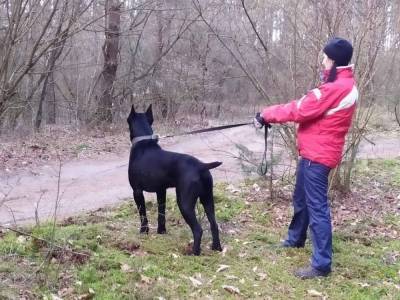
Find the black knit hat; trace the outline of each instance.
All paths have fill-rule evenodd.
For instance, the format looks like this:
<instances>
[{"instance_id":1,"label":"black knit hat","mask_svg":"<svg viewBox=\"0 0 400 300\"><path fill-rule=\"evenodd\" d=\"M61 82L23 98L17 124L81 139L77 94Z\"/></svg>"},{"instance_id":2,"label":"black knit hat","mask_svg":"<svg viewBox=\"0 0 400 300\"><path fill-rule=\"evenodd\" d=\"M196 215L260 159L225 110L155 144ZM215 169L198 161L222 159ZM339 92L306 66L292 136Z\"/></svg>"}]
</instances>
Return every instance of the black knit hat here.
<instances>
[{"instance_id":1,"label":"black knit hat","mask_svg":"<svg viewBox=\"0 0 400 300\"><path fill-rule=\"evenodd\" d=\"M329 40L323 50L326 55L336 63L336 66L347 66L349 63L352 57L353 52L353 48L350 42L344 39L336 37Z\"/></svg>"}]
</instances>

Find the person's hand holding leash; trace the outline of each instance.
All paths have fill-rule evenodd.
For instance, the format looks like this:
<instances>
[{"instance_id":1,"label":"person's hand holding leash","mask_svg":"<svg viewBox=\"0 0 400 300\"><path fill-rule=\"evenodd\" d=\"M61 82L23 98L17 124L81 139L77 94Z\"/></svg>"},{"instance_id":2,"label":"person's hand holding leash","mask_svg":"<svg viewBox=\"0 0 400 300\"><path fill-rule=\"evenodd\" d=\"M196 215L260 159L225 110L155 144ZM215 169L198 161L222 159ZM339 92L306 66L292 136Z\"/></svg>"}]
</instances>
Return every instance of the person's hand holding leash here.
<instances>
[{"instance_id":1,"label":"person's hand holding leash","mask_svg":"<svg viewBox=\"0 0 400 300\"><path fill-rule=\"evenodd\" d=\"M256 129L260 129L263 128L264 124L265 126L266 124L263 118L260 113L259 111L254 118L253 120L253 124Z\"/></svg>"}]
</instances>

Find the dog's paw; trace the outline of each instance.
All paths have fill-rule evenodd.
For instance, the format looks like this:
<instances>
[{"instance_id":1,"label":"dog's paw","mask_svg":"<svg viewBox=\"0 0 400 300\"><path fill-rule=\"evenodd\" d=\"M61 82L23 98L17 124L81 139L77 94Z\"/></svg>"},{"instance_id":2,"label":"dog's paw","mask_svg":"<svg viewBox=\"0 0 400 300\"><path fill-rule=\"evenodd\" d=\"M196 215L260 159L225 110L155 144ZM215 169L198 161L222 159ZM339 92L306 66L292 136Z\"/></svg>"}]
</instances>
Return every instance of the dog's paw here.
<instances>
[{"instance_id":1,"label":"dog's paw","mask_svg":"<svg viewBox=\"0 0 400 300\"><path fill-rule=\"evenodd\" d=\"M149 232L149 227L147 226L142 226L140 229L140 234L148 234Z\"/></svg>"},{"instance_id":2,"label":"dog's paw","mask_svg":"<svg viewBox=\"0 0 400 300\"><path fill-rule=\"evenodd\" d=\"M211 247L212 250L217 251L222 251L223 250L220 244L214 245L214 243Z\"/></svg>"},{"instance_id":3,"label":"dog's paw","mask_svg":"<svg viewBox=\"0 0 400 300\"><path fill-rule=\"evenodd\" d=\"M192 242L191 242L186 245L186 246L183 250L183 254L189 256L199 256L201 251L200 249L194 249L193 244Z\"/></svg>"},{"instance_id":4,"label":"dog's paw","mask_svg":"<svg viewBox=\"0 0 400 300\"><path fill-rule=\"evenodd\" d=\"M166 234L167 232L165 228L158 228L157 231L158 234Z\"/></svg>"}]
</instances>

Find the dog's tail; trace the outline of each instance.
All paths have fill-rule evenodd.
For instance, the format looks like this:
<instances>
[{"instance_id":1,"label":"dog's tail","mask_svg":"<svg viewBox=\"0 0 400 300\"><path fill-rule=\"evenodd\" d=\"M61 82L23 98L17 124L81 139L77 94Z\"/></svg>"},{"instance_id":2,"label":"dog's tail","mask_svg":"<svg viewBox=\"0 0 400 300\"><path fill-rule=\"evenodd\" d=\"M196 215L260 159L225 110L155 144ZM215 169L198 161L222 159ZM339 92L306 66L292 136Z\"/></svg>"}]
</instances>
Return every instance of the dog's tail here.
<instances>
[{"instance_id":1,"label":"dog's tail","mask_svg":"<svg viewBox=\"0 0 400 300\"><path fill-rule=\"evenodd\" d=\"M205 163L203 164L204 168L209 170L212 169L213 169L221 165L222 163L223 162L215 161L217 162Z\"/></svg>"}]
</instances>

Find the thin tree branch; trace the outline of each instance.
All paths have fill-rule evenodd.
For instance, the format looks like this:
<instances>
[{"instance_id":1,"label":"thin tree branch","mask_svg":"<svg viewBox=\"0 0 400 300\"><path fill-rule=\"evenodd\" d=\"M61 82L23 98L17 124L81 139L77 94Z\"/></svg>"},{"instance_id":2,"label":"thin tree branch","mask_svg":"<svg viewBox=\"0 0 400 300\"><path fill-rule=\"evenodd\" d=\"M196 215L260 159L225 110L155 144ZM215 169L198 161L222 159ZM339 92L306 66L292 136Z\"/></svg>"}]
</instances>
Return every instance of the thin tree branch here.
<instances>
[{"instance_id":1,"label":"thin tree branch","mask_svg":"<svg viewBox=\"0 0 400 300\"><path fill-rule=\"evenodd\" d=\"M200 17L203 21L224 47L231 55L239 66L249 79L258 92L269 102L271 102L270 97L256 77L252 75L249 71L237 57L230 47L226 44L222 38L205 18L203 15L201 6L200 5L197 0L192 0L193 4L195 8L199 14Z\"/></svg>"},{"instance_id":2,"label":"thin tree branch","mask_svg":"<svg viewBox=\"0 0 400 300\"><path fill-rule=\"evenodd\" d=\"M267 47L265 42L264 41L261 37L254 23L254 22L250 16L247 9L245 5L245 0L241 0L241 3L245 13L253 29L253 30L257 37L264 49L267 56L268 56L269 52L268 47Z\"/></svg>"}]
</instances>

